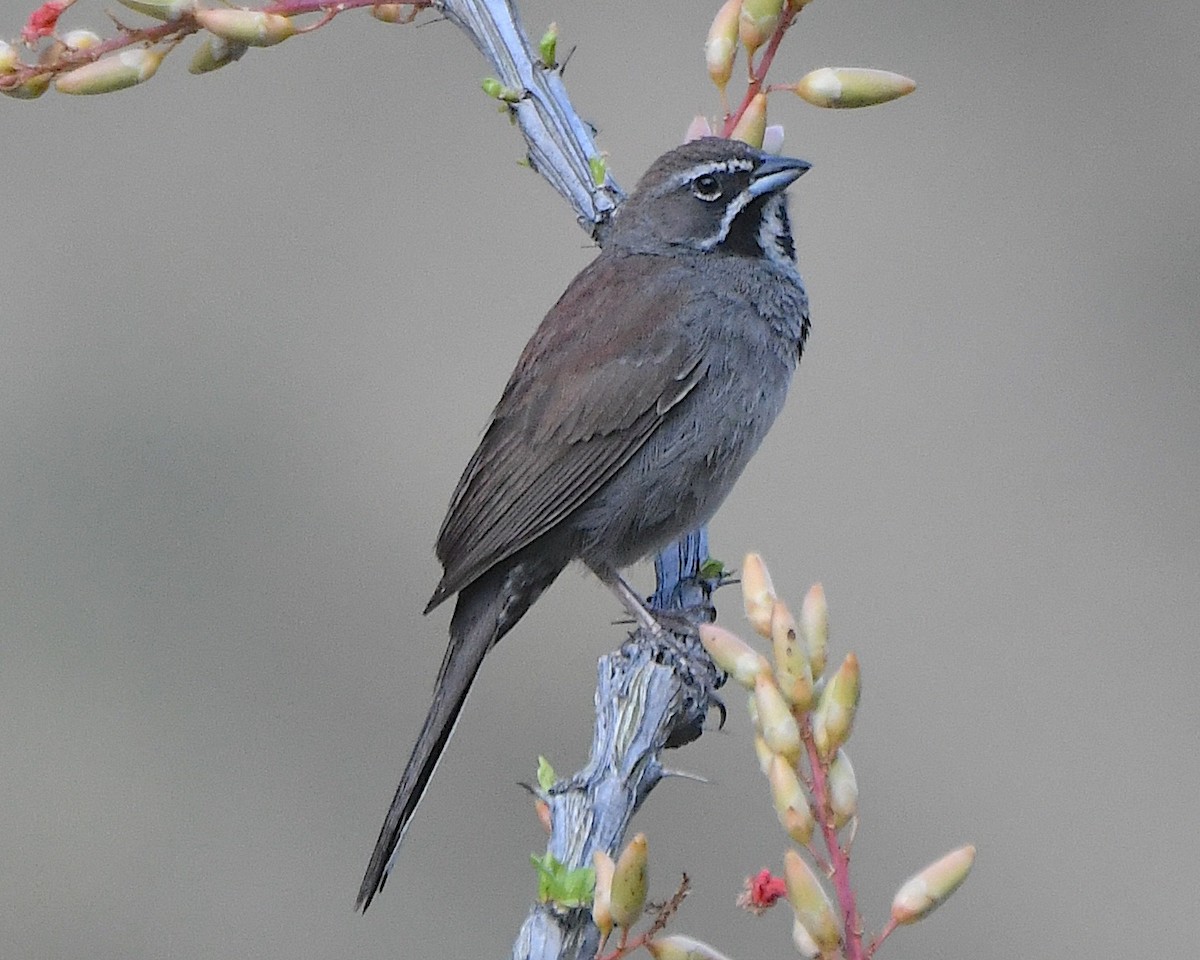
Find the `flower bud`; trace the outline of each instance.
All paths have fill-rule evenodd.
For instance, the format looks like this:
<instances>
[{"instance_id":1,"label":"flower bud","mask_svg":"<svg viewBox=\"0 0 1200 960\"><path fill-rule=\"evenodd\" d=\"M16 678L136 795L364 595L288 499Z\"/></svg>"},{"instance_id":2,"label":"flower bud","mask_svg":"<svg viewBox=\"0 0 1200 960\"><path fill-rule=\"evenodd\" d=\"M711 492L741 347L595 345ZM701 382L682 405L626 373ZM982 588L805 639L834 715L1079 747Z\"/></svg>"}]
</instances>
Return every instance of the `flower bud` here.
<instances>
[{"instance_id":1,"label":"flower bud","mask_svg":"<svg viewBox=\"0 0 1200 960\"><path fill-rule=\"evenodd\" d=\"M759 635L767 639L771 639L771 619L773 607L776 597L770 574L761 556L755 553L749 553L744 558L741 579L744 609L748 620Z\"/></svg>"},{"instance_id":2,"label":"flower bud","mask_svg":"<svg viewBox=\"0 0 1200 960\"><path fill-rule=\"evenodd\" d=\"M712 21L705 44L705 54L706 66L710 77L719 90L723 93L731 77L733 65L736 58L739 30L739 15L743 0L725 0Z\"/></svg>"},{"instance_id":3,"label":"flower bud","mask_svg":"<svg viewBox=\"0 0 1200 960\"><path fill-rule=\"evenodd\" d=\"M616 863L611 883L611 897L610 908L613 920L617 926L627 930L636 924L644 908L648 887L647 866L647 840L644 833L638 833L621 854Z\"/></svg>"},{"instance_id":4,"label":"flower bud","mask_svg":"<svg viewBox=\"0 0 1200 960\"><path fill-rule=\"evenodd\" d=\"M768 771L772 760L775 755L767 745L761 734L756 732L754 738L754 746L756 755L761 772L765 775ZM753 698L751 698L751 702L753 705Z\"/></svg>"},{"instance_id":5,"label":"flower bud","mask_svg":"<svg viewBox=\"0 0 1200 960\"><path fill-rule=\"evenodd\" d=\"M101 43L101 37L92 31L84 29L77 29L66 32L61 39L63 44L67 49L72 51L89 49Z\"/></svg>"},{"instance_id":6,"label":"flower bud","mask_svg":"<svg viewBox=\"0 0 1200 960\"><path fill-rule=\"evenodd\" d=\"M21 60L18 50L10 44L0 39L0 74L15 72L21 64Z\"/></svg>"},{"instance_id":7,"label":"flower bud","mask_svg":"<svg viewBox=\"0 0 1200 960\"><path fill-rule=\"evenodd\" d=\"M753 689L756 676L761 672L770 671L770 664L765 658L734 633L714 624L705 623L699 626L699 635L702 644L716 665L738 683L747 689Z\"/></svg>"},{"instance_id":8,"label":"flower bud","mask_svg":"<svg viewBox=\"0 0 1200 960\"><path fill-rule=\"evenodd\" d=\"M233 42L214 35L204 38L189 64L189 72L196 75L214 71L240 59L249 48L246 44Z\"/></svg>"},{"instance_id":9,"label":"flower bud","mask_svg":"<svg viewBox=\"0 0 1200 960\"><path fill-rule=\"evenodd\" d=\"M798 724L770 673L758 674L755 681L754 697L763 739L772 752L782 755L788 762L795 763L800 755L801 741Z\"/></svg>"},{"instance_id":10,"label":"flower bud","mask_svg":"<svg viewBox=\"0 0 1200 960\"><path fill-rule=\"evenodd\" d=\"M922 919L947 900L966 879L973 865L976 850L972 844L953 851L913 876L901 886L892 903L891 916L896 924L910 924Z\"/></svg>"},{"instance_id":11,"label":"flower bud","mask_svg":"<svg viewBox=\"0 0 1200 960\"><path fill-rule=\"evenodd\" d=\"M730 135L730 139L739 140L755 147L761 148L765 134L766 124L767 94L759 93L753 97L735 126Z\"/></svg>"},{"instance_id":12,"label":"flower bud","mask_svg":"<svg viewBox=\"0 0 1200 960\"><path fill-rule=\"evenodd\" d=\"M539 58L543 66L552 70L556 64L556 47L558 35L557 23L552 22L539 40Z\"/></svg>"},{"instance_id":13,"label":"flower bud","mask_svg":"<svg viewBox=\"0 0 1200 960\"><path fill-rule=\"evenodd\" d=\"M856 656L850 652L826 686L812 716L813 739L822 760L830 760L850 736L860 696L860 671Z\"/></svg>"},{"instance_id":14,"label":"flower bud","mask_svg":"<svg viewBox=\"0 0 1200 960\"><path fill-rule=\"evenodd\" d=\"M792 934L793 942L802 960L817 960L821 955L821 950L799 918L794 915L793 920Z\"/></svg>"},{"instance_id":15,"label":"flower bud","mask_svg":"<svg viewBox=\"0 0 1200 960\"><path fill-rule=\"evenodd\" d=\"M167 21L176 19L193 10L196 0L119 0L125 7L159 20Z\"/></svg>"},{"instance_id":16,"label":"flower bud","mask_svg":"<svg viewBox=\"0 0 1200 960\"><path fill-rule=\"evenodd\" d=\"M772 757L767 773L772 793L773 804L779 820L791 839L801 845L807 844L812 836L815 823L805 794L792 764L777 754Z\"/></svg>"},{"instance_id":17,"label":"flower bud","mask_svg":"<svg viewBox=\"0 0 1200 960\"><path fill-rule=\"evenodd\" d=\"M805 597L801 611L800 629L805 642L807 658L810 664L812 676L816 679L822 675L826 666L829 628L828 608L822 584L818 583L811 587Z\"/></svg>"},{"instance_id":18,"label":"flower bud","mask_svg":"<svg viewBox=\"0 0 1200 960\"><path fill-rule=\"evenodd\" d=\"M748 57L752 57L758 49L770 39L779 23L783 10L784 0L743 0L739 13L738 26L740 40L747 50Z\"/></svg>"},{"instance_id":19,"label":"flower bud","mask_svg":"<svg viewBox=\"0 0 1200 960\"><path fill-rule=\"evenodd\" d=\"M614 925L611 909L611 893L615 864L610 855L602 850L595 850L593 854L593 864L596 876L592 908L592 917L600 932L603 944L610 935Z\"/></svg>"},{"instance_id":20,"label":"flower bud","mask_svg":"<svg viewBox=\"0 0 1200 960\"><path fill-rule=\"evenodd\" d=\"M764 152L776 155L781 155L784 143L784 128L782 124L775 124L769 125L765 128L762 148Z\"/></svg>"},{"instance_id":21,"label":"flower bud","mask_svg":"<svg viewBox=\"0 0 1200 960\"><path fill-rule=\"evenodd\" d=\"M397 24L409 24L415 19L420 8L414 5L403 3L377 3L371 7L370 14L382 22Z\"/></svg>"},{"instance_id":22,"label":"flower bud","mask_svg":"<svg viewBox=\"0 0 1200 960\"><path fill-rule=\"evenodd\" d=\"M707 944L689 937L678 935L656 938L644 944L646 950L657 960L729 960L726 956Z\"/></svg>"},{"instance_id":23,"label":"flower bud","mask_svg":"<svg viewBox=\"0 0 1200 960\"><path fill-rule=\"evenodd\" d=\"M798 852L793 849L785 851L785 877L789 899L796 917L820 952L836 950L842 941L834 909L819 880Z\"/></svg>"},{"instance_id":24,"label":"flower bud","mask_svg":"<svg viewBox=\"0 0 1200 960\"><path fill-rule=\"evenodd\" d=\"M702 115L697 115L689 125L684 135L682 142L688 142L705 137L713 136L714 134L708 118Z\"/></svg>"},{"instance_id":25,"label":"flower bud","mask_svg":"<svg viewBox=\"0 0 1200 960\"><path fill-rule=\"evenodd\" d=\"M857 815L858 787L855 774L845 750L839 748L829 769L827 783L829 803L834 816L834 829L839 829Z\"/></svg>"},{"instance_id":26,"label":"flower bud","mask_svg":"<svg viewBox=\"0 0 1200 960\"><path fill-rule=\"evenodd\" d=\"M30 100L40 97L47 89L53 76L48 73L39 73L31 76L13 86L0 87L0 93L15 99Z\"/></svg>"},{"instance_id":27,"label":"flower bud","mask_svg":"<svg viewBox=\"0 0 1200 960\"><path fill-rule=\"evenodd\" d=\"M165 54L157 50L137 48L124 50L80 67L62 75L55 81L55 89L62 93L84 95L108 93L134 86L152 78Z\"/></svg>"},{"instance_id":28,"label":"flower bud","mask_svg":"<svg viewBox=\"0 0 1200 960\"><path fill-rule=\"evenodd\" d=\"M798 636L795 621L784 601L776 600L773 609L771 627L775 677L785 699L798 711L809 711L813 702L813 686L811 672L803 646Z\"/></svg>"},{"instance_id":29,"label":"flower bud","mask_svg":"<svg viewBox=\"0 0 1200 960\"><path fill-rule=\"evenodd\" d=\"M275 45L294 35L297 29L291 19L282 15L251 10L227 8L213 9L197 9L193 14L200 25L212 33L227 40L251 46L262 47Z\"/></svg>"},{"instance_id":30,"label":"flower bud","mask_svg":"<svg viewBox=\"0 0 1200 960\"><path fill-rule=\"evenodd\" d=\"M893 72L866 68L822 68L808 73L791 88L797 95L814 106L829 108L857 108L880 104L907 95L915 90L915 82L909 78Z\"/></svg>"}]
</instances>

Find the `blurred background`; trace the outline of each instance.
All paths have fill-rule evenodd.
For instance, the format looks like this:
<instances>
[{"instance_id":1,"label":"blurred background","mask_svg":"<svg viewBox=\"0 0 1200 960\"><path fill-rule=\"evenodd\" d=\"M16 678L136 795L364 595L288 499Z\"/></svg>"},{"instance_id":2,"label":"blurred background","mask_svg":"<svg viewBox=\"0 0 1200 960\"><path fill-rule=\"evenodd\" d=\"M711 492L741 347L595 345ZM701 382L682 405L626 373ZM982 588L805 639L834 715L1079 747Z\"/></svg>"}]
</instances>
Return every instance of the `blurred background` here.
<instances>
[{"instance_id":1,"label":"blurred background","mask_svg":"<svg viewBox=\"0 0 1200 960\"><path fill-rule=\"evenodd\" d=\"M448 498L527 335L594 250L550 188L520 165L521 139L478 88L487 66L448 23L405 29L353 14L206 78L188 76L183 50L147 85L112 96L0 103L0 159L6 182L0 283L0 944L11 959L504 957L537 887L527 856L544 842L524 791L540 753L568 772L587 756L595 660L623 638L612 597L592 579L570 570L489 659L388 886L364 920L350 909L372 845L425 709L445 643L449 607L420 616L440 572L431 547ZM877 930L900 881L964 841L980 848L972 879L935 917L894 937L882 955L893 958L1159 955L1177 953L1200 890L1200 709L1195 698L1200 612L1200 173L1200 10L1192 0L1150 4L820 0L805 11L771 72L782 83L824 65L872 65L913 75L917 94L890 106L839 114L775 95L770 119L787 125L787 150L815 164L790 193L815 328L786 412L711 529L713 552L732 566L757 549L793 604L819 579L831 602L835 655L854 649L864 664L864 702L850 749L863 795L854 866L867 925ZM790 917L781 909L757 920L733 907L744 876L780 863L784 843L755 763L740 698L732 692L730 723L668 759L710 782L666 781L634 821L650 838L654 897L668 897L686 869L695 887L674 926L739 958L790 956ZM570 89L625 187L702 112L718 112L700 50L715 4L538 2L521 4L532 33L558 20ZM0 35L15 36L33 2L3 1ZM63 25L104 27L101 3L83 0ZM721 623L744 629L737 589L719 595Z\"/></svg>"}]
</instances>

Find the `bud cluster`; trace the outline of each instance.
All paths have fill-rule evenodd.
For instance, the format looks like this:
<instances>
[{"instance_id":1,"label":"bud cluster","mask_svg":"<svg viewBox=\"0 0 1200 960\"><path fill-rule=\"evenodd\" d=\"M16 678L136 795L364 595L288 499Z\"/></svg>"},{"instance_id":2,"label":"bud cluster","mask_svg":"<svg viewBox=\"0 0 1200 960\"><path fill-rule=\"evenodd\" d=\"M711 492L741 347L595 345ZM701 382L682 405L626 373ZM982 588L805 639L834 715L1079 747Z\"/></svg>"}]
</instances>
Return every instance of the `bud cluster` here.
<instances>
[{"instance_id":1,"label":"bud cluster","mask_svg":"<svg viewBox=\"0 0 1200 960\"><path fill-rule=\"evenodd\" d=\"M907 77L885 71L865 68L823 68L809 73L796 83L766 86L766 76L782 38L809 0L723 0L711 23L704 46L705 65L709 76L719 93L724 120L720 127L721 136L738 139L771 152L779 152L782 146L782 127L767 127L767 94L779 90L792 91L812 105L845 109L883 103L914 91L915 83ZM747 85L745 94L736 109L730 110L728 91L738 53L743 47L746 51Z\"/></svg>"},{"instance_id":2,"label":"bud cluster","mask_svg":"<svg viewBox=\"0 0 1200 960\"><path fill-rule=\"evenodd\" d=\"M61 30L58 20L75 0L45 0L29 17L21 35L24 46L37 51L36 63L23 60L16 46L0 40L0 92L14 99L36 99L53 84L60 93L91 95L114 92L143 83L153 77L164 58L190 34L199 34L200 42L188 67L192 74L209 73L238 60L251 47L272 47L291 37L320 28L345 9L368 6L369 0L350 0L333 6L303 2L274 4L275 12L222 5L205 6L203 0L117 0L125 7L152 20L152 26L126 26L117 20L118 34L106 40L88 29ZM411 0L407 3L370 2L370 13L381 21L408 23L433 0ZM319 13L321 18L302 26L296 18Z\"/></svg>"},{"instance_id":3,"label":"bud cluster","mask_svg":"<svg viewBox=\"0 0 1200 960\"><path fill-rule=\"evenodd\" d=\"M783 880L794 915L793 940L801 957L858 960L868 956L897 926L918 921L947 899L966 877L974 858L974 847L959 848L907 881L896 895L890 920L870 949L863 946L861 922L849 878L849 851L857 824L858 784L845 747L852 733L860 701L861 683L859 660L848 653L832 673L828 673L829 614L823 587L817 583L805 596L798 619L777 595L767 568L759 555L749 554L743 563L742 588L745 614L754 631L770 644L770 658L725 628L708 623L699 627L701 641L715 663L748 692L759 766L767 778L776 815L789 839L807 852L808 860L795 848L786 849ZM742 902L755 911L769 905L753 892L763 886L764 871ZM833 896L827 891L826 879L833 885Z\"/></svg>"}]
</instances>

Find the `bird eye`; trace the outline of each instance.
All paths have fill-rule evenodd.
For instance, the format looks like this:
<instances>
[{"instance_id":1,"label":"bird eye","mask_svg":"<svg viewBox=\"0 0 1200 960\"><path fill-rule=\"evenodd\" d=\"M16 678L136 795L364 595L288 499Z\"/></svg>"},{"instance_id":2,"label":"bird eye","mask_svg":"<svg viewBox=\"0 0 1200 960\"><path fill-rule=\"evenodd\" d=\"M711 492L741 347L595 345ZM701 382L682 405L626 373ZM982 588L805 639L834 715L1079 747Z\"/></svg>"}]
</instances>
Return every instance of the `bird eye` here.
<instances>
[{"instance_id":1,"label":"bird eye","mask_svg":"<svg viewBox=\"0 0 1200 960\"><path fill-rule=\"evenodd\" d=\"M698 177L693 183L693 194L699 199L710 202L719 199L723 193L717 178L709 174Z\"/></svg>"}]
</instances>

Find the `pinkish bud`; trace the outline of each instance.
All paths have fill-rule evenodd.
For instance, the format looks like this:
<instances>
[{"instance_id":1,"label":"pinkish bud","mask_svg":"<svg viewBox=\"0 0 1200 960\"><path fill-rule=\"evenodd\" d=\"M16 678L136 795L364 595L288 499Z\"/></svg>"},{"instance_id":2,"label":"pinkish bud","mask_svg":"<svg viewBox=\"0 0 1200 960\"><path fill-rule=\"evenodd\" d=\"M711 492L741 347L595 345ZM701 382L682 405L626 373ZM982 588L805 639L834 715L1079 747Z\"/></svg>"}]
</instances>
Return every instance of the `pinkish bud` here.
<instances>
[{"instance_id":1,"label":"pinkish bud","mask_svg":"<svg viewBox=\"0 0 1200 960\"><path fill-rule=\"evenodd\" d=\"M771 638L771 617L776 596L769 572L761 556L755 553L748 553L744 559L741 580L744 609L748 620L759 635L767 639Z\"/></svg>"},{"instance_id":2,"label":"pinkish bud","mask_svg":"<svg viewBox=\"0 0 1200 960\"><path fill-rule=\"evenodd\" d=\"M776 155L781 155L784 143L784 128L782 124L773 124L766 127L764 133L762 148L764 152Z\"/></svg>"},{"instance_id":3,"label":"pinkish bud","mask_svg":"<svg viewBox=\"0 0 1200 960\"><path fill-rule=\"evenodd\" d=\"M135 11L159 20L167 21L177 19L184 14L192 11L196 4L196 0L119 0L124 6Z\"/></svg>"},{"instance_id":4,"label":"pinkish bud","mask_svg":"<svg viewBox=\"0 0 1200 960\"><path fill-rule=\"evenodd\" d=\"M713 136L714 134L708 118L702 115L697 115L689 125L684 135L683 142L688 142L705 137Z\"/></svg>"},{"instance_id":5,"label":"pinkish bud","mask_svg":"<svg viewBox=\"0 0 1200 960\"><path fill-rule=\"evenodd\" d=\"M814 679L822 675L826 667L829 630L829 614L823 586L819 582L810 588L804 599L801 611L800 630L805 642L807 656Z\"/></svg>"},{"instance_id":6,"label":"pinkish bud","mask_svg":"<svg viewBox=\"0 0 1200 960\"><path fill-rule=\"evenodd\" d=\"M602 943L607 940L614 926L611 910L611 893L615 864L611 857L604 850L596 850L593 854L593 864L596 876L592 908L592 916L601 934Z\"/></svg>"},{"instance_id":7,"label":"pinkish bud","mask_svg":"<svg viewBox=\"0 0 1200 960\"><path fill-rule=\"evenodd\" d=\"M743 0L725 0L713 20L705 43L705 56L707 69L710 77L719 90L723 93L731 77L737 50L739 27L739 14Z\"/></svg>"}]
</instances>

